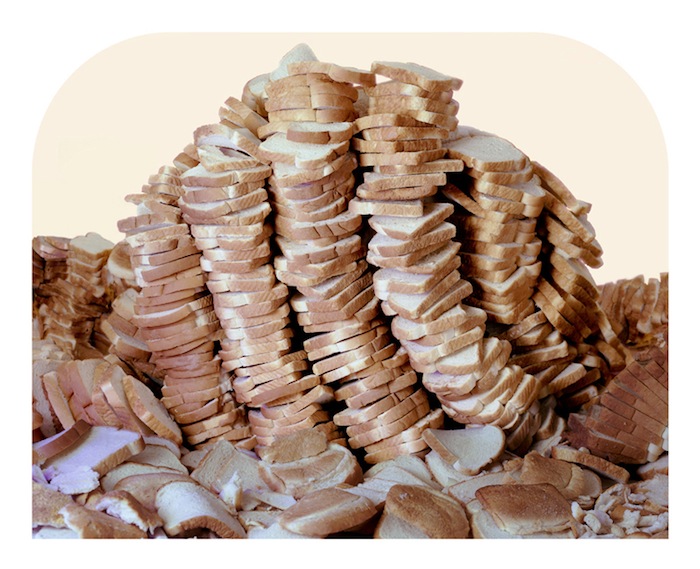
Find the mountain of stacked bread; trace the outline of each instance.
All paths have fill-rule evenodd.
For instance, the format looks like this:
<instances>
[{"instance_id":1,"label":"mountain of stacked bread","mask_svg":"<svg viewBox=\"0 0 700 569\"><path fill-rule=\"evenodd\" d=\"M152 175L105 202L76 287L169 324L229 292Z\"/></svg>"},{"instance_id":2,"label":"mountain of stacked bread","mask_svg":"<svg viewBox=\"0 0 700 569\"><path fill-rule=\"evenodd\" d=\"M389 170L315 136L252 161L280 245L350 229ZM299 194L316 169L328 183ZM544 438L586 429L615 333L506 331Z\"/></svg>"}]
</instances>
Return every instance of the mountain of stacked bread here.
<instances>
[{"instance_id":1,"label":"mountain of stacked bread","mask_svg":"<svg viewBox=\"0 0 700 569\"><path fill-rule=\"evenodd\" d=\"M35 538L219 537L224 538L407 538L668 537L668 274L596 285L589 269L602 265L602 248L587 217L592 205L575 198L560 179L501 136L459 124L456 94L463 81L415 63L376 61L368 71L321 61L302 43L284 56L276 69L248 80L240 98L228 97L218 110L218 121L198 126L169 166L164 164L137 193L126 195L136 214L116 223L124 238L115 244L94 233L76 237L38 236L33 239L33 529Z\"/></svg>"}]
</instances>

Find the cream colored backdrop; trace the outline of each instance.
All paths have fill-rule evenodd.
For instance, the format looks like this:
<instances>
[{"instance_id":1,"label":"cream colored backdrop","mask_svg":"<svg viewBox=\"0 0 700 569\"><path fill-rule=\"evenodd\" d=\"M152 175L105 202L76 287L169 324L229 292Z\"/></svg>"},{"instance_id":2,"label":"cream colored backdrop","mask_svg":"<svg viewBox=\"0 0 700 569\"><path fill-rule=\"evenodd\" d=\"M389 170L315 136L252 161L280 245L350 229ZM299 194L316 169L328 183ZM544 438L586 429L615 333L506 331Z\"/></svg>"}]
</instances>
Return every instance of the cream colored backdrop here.
<instances>
[{"instance_id":1,"label":"cream colored backdrop","mask_svg":"<svg viewBox=\"0 0 700 569\"><path fill-rule=\"evenodd\" d=\"M599 283L643 274L648 278L668 269L668 175L666 149L658 120L645 95L625 71L605 55L584 44L560 36L524 33L347 33L325 34L170 33L140 36L115 45L93 56L65 81L46 112L36 142L33 166L32 233L72 237L93 230L116 242L121 236L116 227L117 220L134 214L135 207L123 200L127 194L140 192L147 179L189 143L196 126L218 121L218 108L228 96L240 97L245 81L275 68L283 54L301 41L309 44L320 60L367 69L374 60L412 61L464 79L464 87L454 95L460 104L459 122L499 134L557 174L578 198L594 204L589 216L604 250L604 267L591 272Z\"/></svg>"}]
</instances>

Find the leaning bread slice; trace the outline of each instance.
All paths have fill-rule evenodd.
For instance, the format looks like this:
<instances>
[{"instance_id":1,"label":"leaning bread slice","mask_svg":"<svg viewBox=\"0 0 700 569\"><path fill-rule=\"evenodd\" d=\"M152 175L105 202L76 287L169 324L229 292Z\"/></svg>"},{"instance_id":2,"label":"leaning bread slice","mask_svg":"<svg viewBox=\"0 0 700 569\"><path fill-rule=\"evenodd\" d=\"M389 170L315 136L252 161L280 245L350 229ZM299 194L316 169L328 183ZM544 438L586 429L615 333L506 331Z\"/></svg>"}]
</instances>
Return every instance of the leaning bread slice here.
<instances>
[{"instance_id":1,"label":"leaning bread slice","mask_svg":"<svg viewBox=\"0 0 700 569\"><path fill-rule=\"evenodd\" d=\"M501 455L505 447L505 433L498 427L486 425L482 426L469 426L459 429L428 429L423 432L422 436L429 446L434 450L450 465L463 474L472 475L477 474Z\"/></svg>"},{"instance_id":2,"label":"leaning bread slice","mask_svg":"<svg viewBox=\"0 0 700 569\"><path fill-rule=\"evenodd\" d=\"M558 445L553 447L551 453L553 458L578 464L586 467L601 475L621 483L627 483L630 477L629 471L622 467L600 457L596 456L585 450L576 449L565 445Z\"/></svg>"},{"instance_id":3,"label":"leaning bread slice","mask_svg":"<svg viewBox=\"0 0 700 569\"><path fill-rule=\"evenodd\" d=\"M102 476L115 467L142 451L145 447L145 443L139 433L106 426L93 426L84 433L78 442L64 451L46 460L43 466L45 474L50 481L55 479L58 485L62 477L72 477L75 473L94 472L98 476Z\"/></svg>"},{"instance_id":4,"label":"leaning bread slice","mask_svg":"<svg viewBox=\"0 0 700 569\"><path fill-rule=\"evenodd\" d=\"M124 392L131 407L138 417L158 435L172 441L178 445L182 444L182 435L180 427L172 418L165 407L156 397L152 390L142 382L132 376L124 376L123 381Z\"/></svg>"},{"instance_id":5,"label":"leaning bread slice","mask_svg":"<svg viewBox=\"0 0 700 569\"><path fill-rule=\"evenodd\" d=\"M236 515L232 514L223 501L208 490L194 482L172 481L161 487L156 496L157 513L163 519L165 532L171 537L185 537L203 530L209 530L224 538L245 538L246 534Z\"/></svg>"},{"instance_id":6,"label":"leaning bread slice","mask_svg":"<svg viewBox=\"0 0 700 569\"><path fill-rule=\"evenodd\" d=\"M374 504L369 498L350 493L340 488L323 488L310 493L280 514L279 523L285 529L294 533L321 538L356 528L369 520L376 514L377 510Z\"/></svg>"}]
</instances>

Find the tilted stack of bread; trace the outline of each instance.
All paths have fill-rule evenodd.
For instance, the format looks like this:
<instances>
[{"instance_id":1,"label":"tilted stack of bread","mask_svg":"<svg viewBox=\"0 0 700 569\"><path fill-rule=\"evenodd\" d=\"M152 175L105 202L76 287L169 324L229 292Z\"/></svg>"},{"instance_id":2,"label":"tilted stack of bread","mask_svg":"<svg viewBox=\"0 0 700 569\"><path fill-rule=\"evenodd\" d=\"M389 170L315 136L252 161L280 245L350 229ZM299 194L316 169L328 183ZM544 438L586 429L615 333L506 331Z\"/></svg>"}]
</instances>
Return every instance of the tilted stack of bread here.
<instances>
[{"instance_id":1,"label":"tilted stack of bread","mask_svg":"<svg viewBox=\"0 0 700 569\"><path fill-rule=\"evenodd\" d=\"M219 109L219 122L198 126L183 150L128 199L137 214L117 222L125 238L114 245L96 233L70 238L38 236L33 241L34 342L33 363L33 525L35 537L407 538L660 537L668 536L668 277L631 279L597 286L588 269L600 266L602 251L587 217L591 205L576 199L557 177L502 137L457 124L459 79L413 63L378 61L367 71L320 61L303 43L284 56L278 68L246 82L241 98L228 97Z\"/></svg>"}]
</instances>

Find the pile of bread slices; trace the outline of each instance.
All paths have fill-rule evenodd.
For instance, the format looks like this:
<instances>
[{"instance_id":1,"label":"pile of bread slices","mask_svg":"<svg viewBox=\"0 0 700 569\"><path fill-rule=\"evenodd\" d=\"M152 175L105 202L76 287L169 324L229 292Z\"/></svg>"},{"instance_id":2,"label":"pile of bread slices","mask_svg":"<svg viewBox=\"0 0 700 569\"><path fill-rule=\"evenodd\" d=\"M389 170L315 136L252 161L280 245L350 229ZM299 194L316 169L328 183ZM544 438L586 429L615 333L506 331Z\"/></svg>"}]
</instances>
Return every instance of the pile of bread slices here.
<instances>
[{"instance_id":1,"label":"pile of bread slices","mask_svg":"<svg viewBox=\"0 0 700 569\"><path fill-rule=\"evenodd\" d=\"M600 266L602 251L587 216L592 205L577 199L554 174L498 135L457 124L459 79L416 64L378 61L367 71L320 61L304 43L283 56L278 69L249 80L240 99L228 97L219 110L219 122L196 127L192 141L128 200L136 214L117 223L125 238L114 245L95 232L73 238L38 236L33 241L34 345L33 359L34 537L461 537L667 537L668 473L667 274L646 282L643 276L598 287L588 269Z\"/></svg>"}]
</instances>

